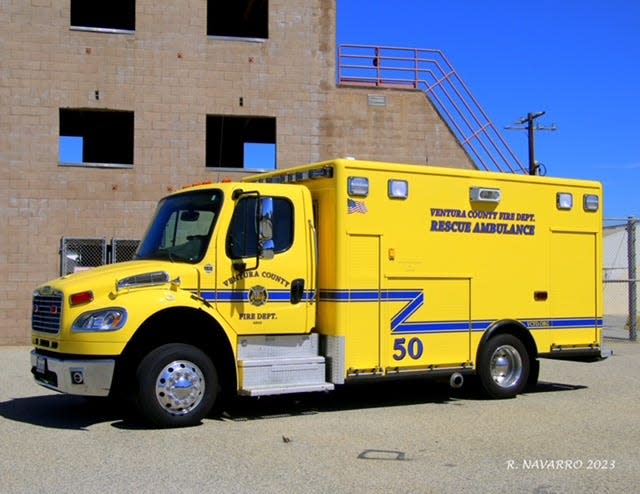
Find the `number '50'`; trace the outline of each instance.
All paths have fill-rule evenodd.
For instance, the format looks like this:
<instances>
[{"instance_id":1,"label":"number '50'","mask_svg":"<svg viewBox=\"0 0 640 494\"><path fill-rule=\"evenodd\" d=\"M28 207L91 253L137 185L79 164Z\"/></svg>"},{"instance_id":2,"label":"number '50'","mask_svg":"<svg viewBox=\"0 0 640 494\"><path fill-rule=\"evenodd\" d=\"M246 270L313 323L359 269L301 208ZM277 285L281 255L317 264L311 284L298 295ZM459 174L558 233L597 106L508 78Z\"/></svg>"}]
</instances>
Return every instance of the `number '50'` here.
<instances>
[{"instance_id":1,"label":"number '50'","mask_svg":"<svg viewBox=\"0 0 640 494\"><path fill-rule=\"evenodd\" d=\"M419 359L422 355L424 350L422 341L416 337L412 337L408 341L404 338L398 338L394 340L394 346L393 348L395 352L393 358L398 361L403 360L407 356L415 360Z\"/></svg>"}]
</instances>

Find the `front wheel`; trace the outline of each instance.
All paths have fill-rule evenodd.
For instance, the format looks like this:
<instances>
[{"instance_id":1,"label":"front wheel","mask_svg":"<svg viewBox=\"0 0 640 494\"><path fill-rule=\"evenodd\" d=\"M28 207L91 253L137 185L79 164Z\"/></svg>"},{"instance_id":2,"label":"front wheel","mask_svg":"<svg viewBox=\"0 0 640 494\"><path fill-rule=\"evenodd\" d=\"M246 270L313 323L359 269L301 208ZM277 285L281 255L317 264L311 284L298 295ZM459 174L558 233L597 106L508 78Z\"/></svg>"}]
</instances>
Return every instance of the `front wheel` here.
<instances>
[{"instance_id":1,"label":"front wheel","mask_svg":"<svg viewBox=\"0 0 640 494\"><path fill-rule=\"evenodd\" d=\"M529 391L535 389L538 383L540 370L540 362L537 358L530 361L530 368L529 375L526 387L526 390Z\"/></svg>"},{"instance_id":2,"label":"front wheel","mask_svg":"<svg viewBox=\"0 0 640 494\"><path fill-rule=\"evenodd\" d=\"M198 424L209 412L215 403L219 390L217 372L211 359L202 351L194 346L183 344L168 344L159 347L149 353L141 362L137 369L137 407L145 419L158 426L165 427L178 427Z\"/></svg>"},{"instance_id":3,"label":"front wheel","mask_svg":"<svg viewBox=\"0 0 640 494\"><path fill-rule=\"evenodd\" d=\"M529 356L522 342L512 334L502 334L491 338L484 344L479 354L477 372L483 387L489 396L496 398L512 398L522 391L527 384L529 378L530 366Z\"/></svg>"}]
</instances>

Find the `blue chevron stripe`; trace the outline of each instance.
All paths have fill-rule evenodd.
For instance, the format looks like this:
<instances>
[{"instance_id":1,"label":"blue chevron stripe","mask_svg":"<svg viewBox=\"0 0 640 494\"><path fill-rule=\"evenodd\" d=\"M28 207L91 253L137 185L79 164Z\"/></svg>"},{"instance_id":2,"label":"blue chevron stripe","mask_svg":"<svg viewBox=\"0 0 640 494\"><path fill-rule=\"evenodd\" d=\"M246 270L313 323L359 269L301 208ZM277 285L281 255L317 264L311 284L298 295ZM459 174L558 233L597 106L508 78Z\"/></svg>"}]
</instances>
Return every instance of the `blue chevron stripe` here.
<instances>
[{"instance_id":1,"label":"blue chevron stripe","mask_svg":"<svg viewBox=\"0 0 640 494\"><path fill-rule=\"evenodd\" d=\"M391 331L393 332L400 331L404 324L424 303L424 295L422 291L418 291L412 300L401 309L391 320Z\"/></svg>"},{"instance_id":2,"label":"blue chevron stripe","mask_svg":"<svg viewBox=\"0 0 640 494\"><path fill-rule=\"evenodd\" d=\"M420 321L408 321L414 313L425 304L425 297L422 290L320 290L320 301L335 302L408 302L391 318L390 327L391 333L434 333L457 332L485 332L494 321L485 320L465 321L436 321L432 322ZM545 318L543 319L523 319L523 323L529 330L560 329L589 329L600 328L604 325L602 318ZM540 325L535 322L547 324Z\"/></svg>"}]
</instances>

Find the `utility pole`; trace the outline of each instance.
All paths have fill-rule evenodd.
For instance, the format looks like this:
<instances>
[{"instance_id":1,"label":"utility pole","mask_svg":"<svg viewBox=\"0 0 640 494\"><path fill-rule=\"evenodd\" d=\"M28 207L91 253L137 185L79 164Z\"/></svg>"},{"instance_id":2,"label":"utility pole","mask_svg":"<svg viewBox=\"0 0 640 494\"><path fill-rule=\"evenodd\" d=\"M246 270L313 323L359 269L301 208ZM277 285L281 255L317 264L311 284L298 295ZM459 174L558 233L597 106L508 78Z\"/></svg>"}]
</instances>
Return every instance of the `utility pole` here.
<instances>
[{"instance_id":1,"label":"utility pole","mask_svg":"<svg viewBox=\"0 0 640 494\"><path fill-rule=\"evenodd\" d=\"M537 175L540 167L539 166L535 159L535 130L546 131L555 131L557 128L554 123L551 127L543 127L539 125L535 126L534 121L547 113L543 111L541 112L529 112L526 117L523 117L514 123L520 125L526 125L523 127L519 127L509 126L505 128L508 130L527 130L528 134L528 145L529 167L529 175Z\"/></svg>"}]
</instances>

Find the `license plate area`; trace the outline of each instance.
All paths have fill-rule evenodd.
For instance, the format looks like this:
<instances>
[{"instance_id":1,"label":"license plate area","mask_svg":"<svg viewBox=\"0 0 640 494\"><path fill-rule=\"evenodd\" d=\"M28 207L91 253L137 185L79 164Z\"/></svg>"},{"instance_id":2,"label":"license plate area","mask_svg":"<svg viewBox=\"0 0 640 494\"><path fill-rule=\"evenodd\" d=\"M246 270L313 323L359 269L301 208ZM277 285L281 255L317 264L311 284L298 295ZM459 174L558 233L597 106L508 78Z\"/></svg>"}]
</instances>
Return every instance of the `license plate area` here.
<instances>
[{"instance_id":1,"label":"license plate area","mask_svg":"<svg viewBox=\"0 0 640 494\"><path fill-rule=\"evenodd\" d=\"M37 355L36 364L36 373L41 374L45 374L47 371L47 361L46 357L38 356Z\"/></svg>"},{"instance_id":2,"label":"license plate area","mask_svg":"<svg viewBox=\"0 0 640 494\"><path fill-rule=\"evenodd\" d=\"M57 388L58 384L58 379L57 374L49 369L48 361L47 357L41 356L36 356L35 365L32 370L33 375L36 381L42 384L52 387Z\"/></svg>"}]
</instances>

